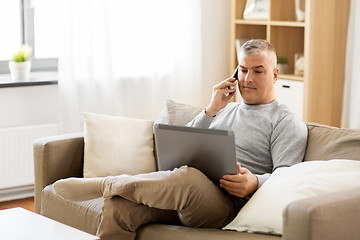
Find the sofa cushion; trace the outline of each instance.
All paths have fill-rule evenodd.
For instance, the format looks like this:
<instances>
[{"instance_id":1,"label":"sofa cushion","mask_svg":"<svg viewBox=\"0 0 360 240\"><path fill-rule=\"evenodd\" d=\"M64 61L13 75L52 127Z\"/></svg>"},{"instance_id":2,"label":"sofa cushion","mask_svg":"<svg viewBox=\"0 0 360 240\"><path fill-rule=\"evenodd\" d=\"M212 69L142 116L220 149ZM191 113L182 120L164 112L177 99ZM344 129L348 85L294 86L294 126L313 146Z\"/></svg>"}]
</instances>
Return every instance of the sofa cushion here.
<instances>
[{"instance_id":1,"label":"sofa cushion","mask_svg":"<svg viewBox=\"0 0 360 240\"><path fill-rule=\"evenodd\" d=\"M333 127L319 124L315 123L306 123L309 131L308 138L308 142L306 152L304 159L305 161L318 160L341 159L345 159L360 160L360 130L352 129L346 129Z\"/></svg>"},{"instance_id":2,"label":"sofa cushion","mask_svg":"<svg viewBox=\"0 0 360 240\"><path fill-rule=\"evenodd\" d=\"M200 113L202 109L192 106L185 104L175 102L171 100L167 99L166 102L165 107L161 112L159 115L158 119L156 122L158 123L184 126Z\"/></svg>"},{"instance_id":3,"label":"sofa cushion","mask_svg":"<svg viewBox=\"0 0 360 240\"><path fill-rule=\"evenodd\" d=\"M212 228L194 228L182 226L159 224L149 224L139 229L137 235L136 240L186 240L249 240L280 240L280 237L271 235L255 234L248 233L242 232L228 231L224 231L220 229Z\"/></svg>"},{"instance_id":4,"label":"sofa cushion","mask_svg":"<svg viewBox=\"0 0 360 240\"><path fill-rule=\"evenodd\" d=\"M41 196L41 210L40 214L44 216L89 233L95 235L99 224L100 224L102 208L104 203L104 198L98 198L87 201L69 201L62 198L56 195L51 184L43 189Z\"/></svg>"},{"instance_id":5,"label":"sofa cushion","mask_svg":"<svg viewBox=\"0 0 360 240\"><path fill-rule=\"evenodd\" d=\"M327 161L319 161L303 162L289 167L276 169L271 176L240 211L235 219L223 229L276 234L282 235L283 211L288 204L294 201L320 195L321 194L339 191L352 188L357 186L360 187L360 161L348 160L331 160Z\"/></svg>"},{"instance_id":6,"label":"sofa cushion","mask_svg":"<svg viewBox=\"0 0 360 240\"><path fill-rule=\"evenodd\" d=\"M113 116L91 113L83 113L85 121L84 130L85 133L84 138L85 143L84 150L84 177L102 177L112 175L119 175L124 173L129 174L137 174L141 173L152 172L156 170L156 165L153 150L153 121Z\"/></svg>"}]
</instances>

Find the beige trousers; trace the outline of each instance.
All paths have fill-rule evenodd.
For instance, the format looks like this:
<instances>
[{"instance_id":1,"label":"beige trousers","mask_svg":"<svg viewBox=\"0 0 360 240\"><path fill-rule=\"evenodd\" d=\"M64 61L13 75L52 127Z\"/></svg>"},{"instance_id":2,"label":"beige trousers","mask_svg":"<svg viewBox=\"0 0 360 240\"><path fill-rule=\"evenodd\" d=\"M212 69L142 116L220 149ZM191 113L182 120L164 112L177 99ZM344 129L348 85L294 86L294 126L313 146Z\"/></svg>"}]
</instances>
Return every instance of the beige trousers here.
<instances>
[{"instance_id":1,"label":"beige trousers","mask_svg":"<svg viewBox=\"0 0 360 240\"><path fill-rule=\"evenodd\" d=\"M104 192L105 199L104 204L101 222L98 229L97 234L102 240L125 239L133 240L136 236L136 231L141 225L149 223L161 223L174 224L180 221L183 225L191 227L213 227L218 228L224 226L234 219L238 212L245 203L245 200L229 195L213 183L202 173L196 169L186 166L169 171L162 171L145 174L133 175L124 175L109 177L106 181L106 186Z\"/></svg>"}]
</instances>

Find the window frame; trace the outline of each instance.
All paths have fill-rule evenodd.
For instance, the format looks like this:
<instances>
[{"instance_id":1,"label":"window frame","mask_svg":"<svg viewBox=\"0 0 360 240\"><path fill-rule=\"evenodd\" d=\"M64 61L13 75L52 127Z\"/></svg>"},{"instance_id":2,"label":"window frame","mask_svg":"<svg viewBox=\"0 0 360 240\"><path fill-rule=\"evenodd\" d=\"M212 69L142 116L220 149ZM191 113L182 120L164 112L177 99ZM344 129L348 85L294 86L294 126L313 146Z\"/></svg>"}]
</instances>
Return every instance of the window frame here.
<instances>
[{"instance_id":1,"label":"window frame","mask_svg":"<svg viewBox=\"0 0 360 240\"><path fill-rule=\"evenodd\" d=\"M19 26L21 29L21 45L26 43L32 46L33 48L32 60L32 64L31 71L57 71L58 67L58 58L35 58L35 43L34 20L34 7L31 6L31 0L20 0L20 7L19 12L21 25ZM10 73L8 65L10 58L7 60L0 60L0 74L6 74Z\"/></svg>"}]
</instances>

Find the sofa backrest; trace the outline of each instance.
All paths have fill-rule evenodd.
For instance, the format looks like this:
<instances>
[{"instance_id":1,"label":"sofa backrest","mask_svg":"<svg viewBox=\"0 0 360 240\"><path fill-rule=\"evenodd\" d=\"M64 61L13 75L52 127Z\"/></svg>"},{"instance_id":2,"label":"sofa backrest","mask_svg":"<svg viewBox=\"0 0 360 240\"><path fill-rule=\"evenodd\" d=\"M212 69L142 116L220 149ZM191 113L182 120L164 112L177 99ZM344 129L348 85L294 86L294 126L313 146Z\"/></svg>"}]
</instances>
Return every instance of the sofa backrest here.
<instances>
[{"instance_id":1,"label":"sofa backrest","mask_svg":"<svg viewBox=\"0 0 360 240\"><path fill-rule=\"evenodd\" d=\"M306 123L308 130L308 140L306 152L304 159L304 161L319 160L342 159L360 160L360 130L352 129L348 129L338 128L320 124L314 123Z\"/></svg>"},{"instance_id":2,"label":"sofa backrest","mask_svg":"<svg viewBox=\"0 0 360 240\"><path fill-rule=\"evenodd\" d=\"M309 133L307 147L304 159L304 161L319 160L342 159L360 160L360 130L350 129L343 129L315 123L306 123ZM184 125L196 116L202 109L189 105L175 102L171 100L166 100L166 106L160 114L157 122L161 123L179 125Z\"/></svg>"}]
</instances>

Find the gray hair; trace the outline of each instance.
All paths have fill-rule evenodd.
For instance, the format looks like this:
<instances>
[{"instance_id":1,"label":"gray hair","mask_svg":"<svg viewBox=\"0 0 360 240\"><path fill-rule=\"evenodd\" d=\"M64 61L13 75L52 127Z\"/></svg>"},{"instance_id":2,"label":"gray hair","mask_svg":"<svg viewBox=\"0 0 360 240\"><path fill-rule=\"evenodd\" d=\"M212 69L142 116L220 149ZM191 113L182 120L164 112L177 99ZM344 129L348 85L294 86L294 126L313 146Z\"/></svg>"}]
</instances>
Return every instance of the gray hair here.
<instances>
[{"instance_id":1,"label":"gray hair","mask_svg":"<svg viewBox=\"0 0 360 240\"><path fill-rule=\"evenodd\" d=\"M263 39L251 39L253 40L249 40L242 45L241 48L241 52L242 52L246 55L250 55L257 54L261 51L266 51L270 53L273 53L274 57L275 65L276 63L276 51L272 44L271 44L267 41Z\"/></svg>"}]
</instances>

